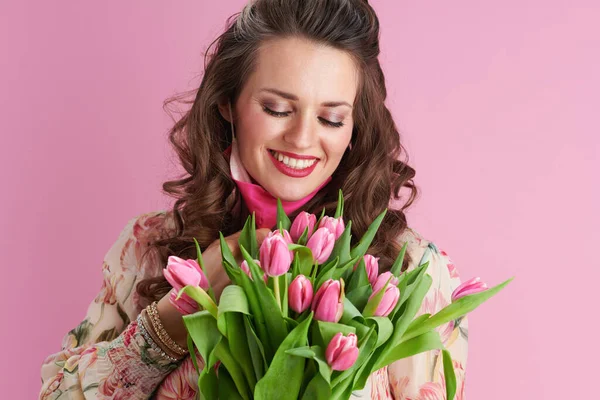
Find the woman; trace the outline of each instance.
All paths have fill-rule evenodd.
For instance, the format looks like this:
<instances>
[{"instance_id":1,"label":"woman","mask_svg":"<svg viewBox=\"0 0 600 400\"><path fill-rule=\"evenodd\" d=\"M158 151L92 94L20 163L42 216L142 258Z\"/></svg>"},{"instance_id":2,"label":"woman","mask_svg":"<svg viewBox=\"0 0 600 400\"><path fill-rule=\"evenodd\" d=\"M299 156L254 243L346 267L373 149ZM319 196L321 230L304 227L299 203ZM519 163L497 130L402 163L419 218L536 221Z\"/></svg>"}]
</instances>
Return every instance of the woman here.
<instances>
[{"instance_id":1,"label":"woman","mask_svg":"<svg viewBox=\"0 0 600 400\"><path fill-rule=\"evenodd\" d=\"M282 198L286 211L293 217L303 210L319 214L324 206L332 216L340 187L345 195L345 219L352 220L353 239L362 237L371 221L393 200L401 200L399 190L406 187L410 193L402 208L389 210L368 253L378 256L380 272L389 269L402 244L409 242L404 271L428 260L433 284L419 313L434 313L449 303L452 291L461 283L448 255L407 226L404 212L418 194L412 180L416 171L398 159L403 151L392 116L384 103L386 96L385 80L379 63L379 23L376 15L366 0L257 0L247 5L216 42L215 52L208 54L204 77L189 110L174 126L169 136L187 173L181 179L164 183L164 190L177 199L172 210L147 213L132 218L104 258L104 283L83 321L65 336L61 351L46 358L42 370L41 399L75 399L112 398L135 399L193 399L197 391L197 377L190 358L185 352L186 334L182 319L185 304L174 300L172 288L161 274L169 255L193 259L196 253L193 237L201 244L210 280L218 295L229 282L220 264L218 233L222 230L232 251L240 260L237 238L248 213L256 212L259 242L274 224L273 206L276 198ZM372 375L364 390L355 397L385 399L445 399L441 358L436 350L396 362ZM457 376L457 399L463 399L467 346L467 319L455 327L452 322L438 331L452 355Z\"/></svg>"}]
</instances>

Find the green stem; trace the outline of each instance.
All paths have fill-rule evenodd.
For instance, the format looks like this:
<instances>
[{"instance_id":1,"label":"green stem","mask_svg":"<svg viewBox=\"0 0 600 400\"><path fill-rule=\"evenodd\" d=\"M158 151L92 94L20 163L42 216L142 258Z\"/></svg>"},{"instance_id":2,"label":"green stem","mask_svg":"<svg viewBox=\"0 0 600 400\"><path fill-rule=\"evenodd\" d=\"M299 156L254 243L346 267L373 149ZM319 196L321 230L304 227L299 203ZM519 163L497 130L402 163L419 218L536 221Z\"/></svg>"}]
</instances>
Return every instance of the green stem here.
<instances>
[{"instance_id":1,"label":"green stem","mask_svg":"<svg viewBox=\"0 0 600 400\"><path fill-rule=\"evenodd\" d=\"M281 300L280 295L280 289L279 282L280 276L276 276L275 278L274 276L274 285L275 297L280 310L282 310Z\"/></svg>"}]
</instances>

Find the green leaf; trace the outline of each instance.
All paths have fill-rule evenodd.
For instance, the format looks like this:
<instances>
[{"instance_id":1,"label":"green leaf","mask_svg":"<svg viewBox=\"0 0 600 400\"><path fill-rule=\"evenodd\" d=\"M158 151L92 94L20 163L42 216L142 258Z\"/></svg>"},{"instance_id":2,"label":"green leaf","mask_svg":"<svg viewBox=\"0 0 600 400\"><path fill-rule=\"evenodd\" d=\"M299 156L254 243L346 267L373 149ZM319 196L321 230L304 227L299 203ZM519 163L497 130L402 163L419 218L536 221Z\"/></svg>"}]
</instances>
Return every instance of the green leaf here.
<instances>
[{"instance_id":1,"label":"green leaf","mask_svg":"<svg viewBox=\"0 0 600 400\"><path fill-rule=\"evenodd\" d=\"M247 399L247 397L242 397L239 392L236 386L234 381L226 368L219 367L219 371L218 388L219 392L216 398L221 399L234 400L238 400ZM209 399L212 397L208 397Z\"/></svg>"},{"instance_id":2,"label":"green leaf","mask_svg":"<svg viewBox=\"0 0 600 400\"><path fill-rule=\"evenodd\" d=\"M248 216L240 235L238 241L239 244L244 246L249 252L254 259L258 259L258 246L256 237L255 218L255 213L253 212L251 216Z\"/></svg>"},{"instance_id":3,"label":"green leaf","mask_svg":"<svg viewBox=\"0 0 600 400\"><path fill-rule=\"evenodd\" d=\"M267 365L263 346L261 342L257 336L249 321L249 317L245 315L244 320L244 327L245 331L252 362L255 374L256 381L260 380L264 376L264 372L267 368Z\"/></svg>"},{"instance_id":4,"label":"green leaf","mask_svg":"<svg viewBox=\"0 0 600 400\"><path fill-rule=\"evenodd\" d=\"M277 202L277 227L281 227L284 229L289 231L289 230L291 226L291 222L285 211L283 207L280 199L278 197Z\"/></svg>"},{"instance_id":5,"label":"green leaf","mask_svg":"<svg viewBox=\"0 0 600 400\"><path fill-rule=\"evenodd\" d=\"M359 309L364 309L372 292L372 287L368 284L357 288L348 293L347 293L346 297L351 300L355 307Z\"/></svg>"},{"instance_id":6,"label":"green leaf","mask_svg":"<svg viewBox=\"0 0 600 400\"><path fill-rule=\"evenodd\" d=\"M339 264L334 271L333 275L333 279L339 280L337 279L343 278L345 282L346 281L351 278L351 275L353 275L353 269L356 264L358 260L359 259L350 259L344 264Z\"/></svg>"},{"instance_id":7,"label":"green leaf","mask_svg":"<svg viewBox=\"0 0 600 400\"><path fill-rule=\"evenodd\" d=\"M331 396L331 390L329 385L326 381L321 374L315 374L312 380L308 384L304 393L301 399L304 400L329 400Z\"/></svg>"},{"instance_id":8,"label":"green leaf","mask_svg":"<svg viewBox=\"0 0 600 400\"><path fill-rule=\"evenodd\" d=\"M300 386L302 381L305 362L303 358L293 356L285 353L292 348L305 346L307 341L307 332L311 322L313 314L311 313L308 318L291 331L279 347L264 377L256 385L254 396L254 400L296 400L300 391ZM282 391L282 384L285 384L285 390Z\"/></svg>"},{"instance_id":9,"label":"green leaf","mask_svg":"<svg viewBox=\"0 0 600 400\"><path fill-rule=\"evenodd\" d=\"M348 285L347 291L350 292L361 286L370 285L368 278L368 275L366 270L366 266L363 256L361 258L356 269L352 274L351 278Z\"/></svg>"},{"instance_id":10,"label":"green leaf","mask_svg":"<svg viewBox=\"0 0 600 400\"><path fill-rule=\"evenodd\" d=\"M387 208L372 222L367 231L360 240L358 244L351 250L351 258L355 258L364 256L369 247L387 212Z\"/></svg>"},{"instance_id":11,"label":"green leaf","mask_svg":"<svg viewBox=\"0 0 600 400\"><path fill-rule=\"evenodd\" d=\"M320 267L317 275L315 288L319 288L323 283L329 279L333 279L333 276L339 261L337 257L330 261Z\"/></svg>"},{"instance_id":12,"label":"green leaf","mask_svg":"<svg viewBox=\"0 0 600 400\"><path fill-rule=\"evenodd\" d=\"M324 216L325 216L326 208L324 207L321 214L317 220L316 224L315 225L315 230L316 230Z\"/></svg>"},{"instance_id":13,"label":"green leaf","mask_svg":"<svg viewBox=\"0 0 600 400\"><path fill-rule=\"evenodd\" d=\"M338 218L343 216L344 201L343 194L341 189L339 189L338 196L338 201L335 213L334 218Z\"/></svg>"},{"instance_id":14,"label":"green leaf","mask_svg":"<svg viewBox=\"0 0 600 400\"><path fill-rule=\"evenodd\" d=\"M229 332L227 337L229 342L229 346L231 353L235 355L235 359L240 366L251 392L253 391L257 381L254 370L252 358L248 344L248 339L246 336L244 322L244 314L237 312L227 312L225 315Z\"/></svg>"},{"instance_id":15,"label":"green leaf","mask_svg":"<svg viewBox=\"0 0 600 400\"><path fill-rule=\"evenodd\" d=\"M197 261L203 272L205 277L208 277L207 273L206 268L204 263L200 246L196 238L193 238L195 245L197 253ZM214 292L212 288L212 284L208 281L209 288L208 289L208 293L213 301L215 302L217 301Z\"/></svg>"},{"instance_id":16,"label":"green leaf","mask_svg":"<svg viewBox=\"0 0 600 400\"><path fill-rule=\"evenodd\" d=\"M391 280L394 276L390 276L384 286L369 299L363 311L363 316L368 317L373 317L385 293L385 291Z\"/></svg>"},{"instance_id":17,"label":"green leaf","mask_svg":"<svg viewBox=\"0 0 600 400\"><path fill-rule=\"evenodd\" d=\"M377 326L377 343L375 344L375 348L379 347L387 341L391 336L393 332L394 327L392 323L389 318L385 317L369 317L365 319L367 324Z\"/></svg>"},{"instance_id":18,"label":"green leaf","mask_svg":"<svg viewBox=\"0 0 600 400\"><path fill-rule=\"evenodd\" d=\"M496 294L512 281L514 277L498 285L482 292L463 297L452 303L433 315L419 326L415 327L403 335L402 340L407 340L420 335L439 326L465 315L472 311L484 302Z\"/></svg>"},{"instance_id":19,"label":"green leaf","mask_svg":"<svg viewBox=\"0 0 600 400\"><path fill-rule=\"evenodd\" d=\"M257 299L261 307L270 340L269 347L265 346L265 350L276 349L280 345L287 335L286 325L280 308L272 292L265 284L262 278L262 271L250 256L244 247L240 246L242 254L248 264L254 279L253 285L256 290L257 295ZM268 361L272 354L267 353Z\"/></svg>"},{"instance_id":20,"label":"green leaf","mask_svg":"<svg viewBox=\"0 0 600 400\"><path fill-rule=\"evenodd\" d=\"M288 248L293 251L298 258L298 269L299 273L306 276L310 276L314 261L312 251L308 247L301 245L293 244L289 244Z\"/></svg>"},{"instance_id":21,"label":"green leaf","mask_svg":"<svg viewBox=\"0 0 600 400\"><path fill-rule=\"evenodd\" d=\"M286 354L305 358L312 359L316 362L319 368L319 372L320 374L328 384L330 383L332 371L325 358L325 354L323 348L320 346L306 346L304 347L291 349L286 351Z\"/></svg>"},{"instance_id":22,"label":"green leaf","mask_svg":"<svg viewBox=\"0 0 600 400\"><path fill-rule=\"evenodd\" d=\"M442 352L443 358L444 376L446 384L446 398L449 400L453 400L455 395L457 386L455 373L451 356L450 352L446 349L443 349Z\"/></svg>"},{"instance_id":23,"label":"green leaf","mask_svg":"<svg viewBox=\"0 0 600 400\"><path fill-rule=\"evenodd\" d=\"M346 337L349 333L356 333L356 329L354 327L343 324L330 322L320 321L315 321L318 322L315 324L318 329L319 337L319 341L324 349L326 348L335 335L340 332Z\"/></svg>"},{"instance_id":24,"label":"green leaf","mask_svg":"<svg viewBox=\"0 0 600 400\"><path fill-rule=\"evenodd\" d=\"M195 369L198 375L200 372L199 366L197 360L196 354L193 341L191 336L188 332L187 337L187 347Z\"/></svg>"},{"instance_id":25,"label":"green leaf","mask_svg":"<svg viewBox=\"0 0 600 400\"><path fill-rule=\"evenodd\" d=\"M185 293L199 304L206 310L209 311L216 319L218 310L216 305L207 293L201 288L196 286L192 286L188 285L180 289L176 298L179 299L182 294Z\"/></svg>"},{"instance_id":26,"label":"green leaf","mask_svg":"<svg viewBox=\"0 0 600 400\"><path fill-rule=\"evenodd\" d=\"M443 346L439 334L435 331L431 331L401 343L393 348L378 361L373 369L375 371L388 365L400 359L410 357L417 354L435 349L441 349Z\"/></svg>"},{"instance_id":27,"label":"green leaf","mask_svg":"<svg viewBox=\"0 0 600 400\"><path fill-rule=\"evenodd\" d=\"M398 286L400 293L400 298L395 308L389 317L394 323L397 319L397 315L396 315L403 305L410 297L412 293L415 289L420 283L426 273L427 269L429 265L429 261L425 262L427 263L421 265L413 270L400 275L399 280Z\"/></svg>"},{"instance_id":28,"label":"green leaf","mask_svg":"<svg viewBox=\"0 0 600 400\"><path fill-rule=\"evenodd\" d=\"M206 363L217 344L222 336L218 329L216 320L208 311L204 310L192 314L184 315L183 320L189 335L194 343L203 359Z\"/></svg>"},{"instance_id":29,"label":"green leaf","mask_svg":"<svg viewBox=\"0 0 600 400\"><path fill-rule=\"evenodd\" d=\"M408 244L408 242L405 242L399 254L394 263L390 269L391 273L395 276L400 276L403 263Z\"/></svg>"},{"instance_id":30,"label":"green leaf","mask_svg":"<svg viewBox=\"0 0 600 400\"><path fill-rule=\"evenodd\" d=\"M371 368L369 373L374 372L373 365L378 364L381 359L385 357L392 349L395 346L402 341L402 336L419 309L425 296L431 285L432 279L429 275L425 275L419 283L408 300L398 312L397 318L394 322L394 330L391 337L385 344L378 348L370 362Z\"/></svg>"},{"instance_id":31,"label":"green leaf","mask_svg":"<svg viewBox=\"0 0 600 400\"><path fill-rule=\"evenodd\" d=\"M344 298L344 308L342 317L340 322L344 324L348 324L352 319L356 318L363 322L364 322L363 316L360 312L354 305L351 301L348 295Z\"/></svg>"},{"instance_id":32,"label":"green leaf","mask_svg":"<svg viewBox=\"0 0 600 400\"><path fill-rule=\"evenodd\" d=\"M307 226L304 230L302 234L299 238L298 240L298 244L301 245L305 246L308 240L308 235L309 227Z\"/></svg>"},{"instance_id":33,"label":"green leaf","mask_svg":"<svg viewBox=\"0 0 600 400\"><path fill-rule=\"evenodd\" d=\"M260 301L259 302L257 288L247 275L245 273L241 273L240 278L240 282L246 294L248 302L253 318L254 325L256 329L256 333L264 349L264 354L270 355L269 359L273 357L274 352L271 348L269 335Z\"/></svg>"},{"instance_id":34,"label":"green leaf","mask_svg":"<svg viewBox=\"0 0 600 400\"><path fill-rule=\"evenodd\" d=\"M215 354L225 367L230 375L238 392L244 400L249 400L251 395L250 389L247 382L242 368L237 359L237 353L235 358L232 352L228 339L223 336L215 348ZM223 379L220 375L219 380ZM219 373L221 373L221 368Z\"/></svg>"},{"instance_id":35,"label":"green leaf","mask_svg":"<svg viewBox=\"0 0 600 400\"><path fill-rule=\"evenodd\" d=\"M202 399L217 399L219 396L219 381L217 377L215 369L211 366L205 366L205 369L201 373L198 380L198 384L200 391ZM233 387L233 383L231 380L231 384Z\"/></svg>"}]
</instances>

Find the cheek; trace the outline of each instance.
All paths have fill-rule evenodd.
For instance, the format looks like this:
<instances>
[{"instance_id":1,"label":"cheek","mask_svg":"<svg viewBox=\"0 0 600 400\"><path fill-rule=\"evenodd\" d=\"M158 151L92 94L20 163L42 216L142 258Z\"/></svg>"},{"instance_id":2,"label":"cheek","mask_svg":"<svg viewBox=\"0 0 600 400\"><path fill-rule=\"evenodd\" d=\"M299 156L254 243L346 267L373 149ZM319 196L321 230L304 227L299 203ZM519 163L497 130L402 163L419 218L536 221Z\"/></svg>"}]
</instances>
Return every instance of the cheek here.
<instances>
[{"instance_id":1,"label":"cheek","mask_svg":"<svg viewBox=\"0 0 600 400\"><path fill-rule=\"evenodd\" d=\"M323 146L325 147L325 151L329 159L333 161L339 162L346 150L350 142L352 132L351 128L344 132L340 132L340 135L333 135L323 140Z\"/></svg>"}]
</instances>

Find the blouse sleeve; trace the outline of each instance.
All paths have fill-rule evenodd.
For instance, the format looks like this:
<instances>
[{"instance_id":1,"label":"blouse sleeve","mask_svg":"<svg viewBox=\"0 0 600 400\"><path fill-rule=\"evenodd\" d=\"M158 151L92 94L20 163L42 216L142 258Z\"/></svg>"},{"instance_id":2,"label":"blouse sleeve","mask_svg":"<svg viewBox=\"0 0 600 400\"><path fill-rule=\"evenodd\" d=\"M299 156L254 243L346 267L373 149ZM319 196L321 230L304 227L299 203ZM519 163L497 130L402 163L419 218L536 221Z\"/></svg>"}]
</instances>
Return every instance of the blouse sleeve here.
<instances>
[{"instance_id":1,"label":"blouse sleeve","mask_svg":"<svg viewBox=\"0 0 600 400\"><path fill-rule=\"evenodd\" d=\"M137 325L136 317L139 312L135 292L135 286L138 280L143 274L137 260L140 253L141 238L139 233L148 214L130 219L116 241L105 255L102 267L103 280L100 292L90 304L84 319L64 336L60 351L47 357L44 361L41 369L42 387L39 395L39 399L87 399L108 398L131 399L147 399L166 376L178 366L178 362L171 361L145 340Z\"/></svg>"},{"instance_id":2,"label":"blouse sleeve","mask_svg":"<svg viewBox=\"0 0 600 400\"><path fill-rule=\"evenodd\" d=\"M397 361L388 366L389 391L393 399L446 399L442 356L441 351L436 349ZM429 261L427 272L433 279L432 284L419 311L416 316L426 313L435 314L451 302L451 295L453 291L461 282L456 268L446 252L439 250L434 243L429 243L424 253L419 265ZM455 400L465 400L464 390L468 343L468 322L466 316L436 328L444 345L450 352L456 375L457 387Z\"/></svg>"}]
</instances>

